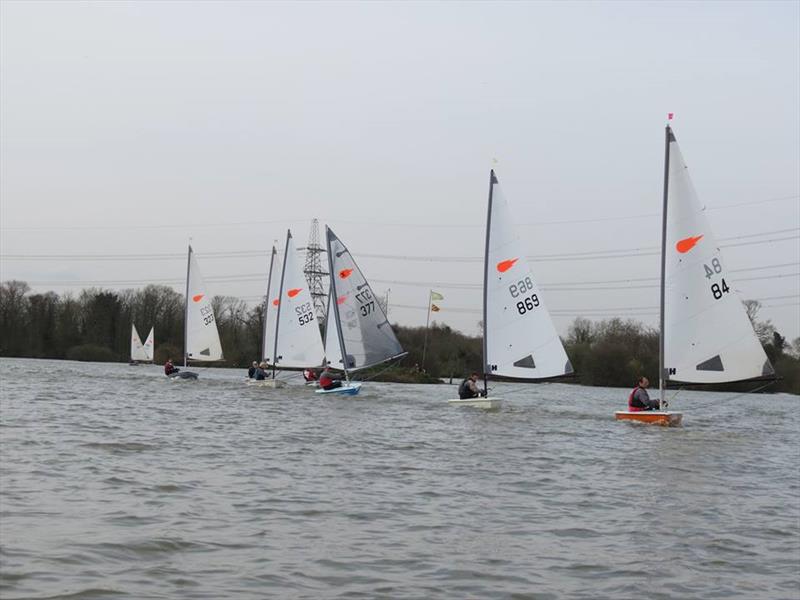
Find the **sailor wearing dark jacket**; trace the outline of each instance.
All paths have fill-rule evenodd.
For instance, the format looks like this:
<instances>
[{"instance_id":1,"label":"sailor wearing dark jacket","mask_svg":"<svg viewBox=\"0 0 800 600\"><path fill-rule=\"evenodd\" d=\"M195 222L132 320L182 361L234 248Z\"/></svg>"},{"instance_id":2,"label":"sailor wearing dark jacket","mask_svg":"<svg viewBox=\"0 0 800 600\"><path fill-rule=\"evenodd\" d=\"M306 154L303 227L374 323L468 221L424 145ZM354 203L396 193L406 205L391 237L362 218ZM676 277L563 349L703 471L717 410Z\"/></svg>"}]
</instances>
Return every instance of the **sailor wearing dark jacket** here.
<instances>
[{"instance_id":1,"label":"sailor wearing dark jacket","mask_svg":"<svg viewBox=\"0 0 800 600\"><path fill-rule=\"evenodd\" d=\"M629 411L635 412L639 411L656 410L660 409L658 400L651 400L646 388L649 386L649 380L645 377L640 377L637 385L631 392L629 396L628 405Z\"/></svg>"}]
</instances>

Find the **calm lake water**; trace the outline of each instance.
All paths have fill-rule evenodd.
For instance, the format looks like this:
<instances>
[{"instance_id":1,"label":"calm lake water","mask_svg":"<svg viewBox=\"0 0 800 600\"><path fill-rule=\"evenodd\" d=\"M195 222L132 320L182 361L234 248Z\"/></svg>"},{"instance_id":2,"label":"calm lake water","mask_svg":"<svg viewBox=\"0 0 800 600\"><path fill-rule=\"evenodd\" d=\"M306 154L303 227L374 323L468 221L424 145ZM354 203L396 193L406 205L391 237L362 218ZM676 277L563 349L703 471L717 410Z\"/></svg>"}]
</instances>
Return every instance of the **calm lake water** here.
<instances>
[{"instance_id":1,"label":"calm lake water","mask_svg":"<svg viewBox=\"0 0 800 600\"><path fill-rule=\"evenodd\" d=\"M319 397L303 386L274 390L245 387L241 372L203 369L197 382L167 382L159 367L0 359L0 596L4 598L416 598L704 598L800 598L800 397L680 392L671 407L684 412L684 427L672 429L614 422L613 411L624 406L628 390L561 385L497 385L494 392L508 400L498 412L447 406L455 387L368 383L356 398Z\"/></svg>"}]
</instances>

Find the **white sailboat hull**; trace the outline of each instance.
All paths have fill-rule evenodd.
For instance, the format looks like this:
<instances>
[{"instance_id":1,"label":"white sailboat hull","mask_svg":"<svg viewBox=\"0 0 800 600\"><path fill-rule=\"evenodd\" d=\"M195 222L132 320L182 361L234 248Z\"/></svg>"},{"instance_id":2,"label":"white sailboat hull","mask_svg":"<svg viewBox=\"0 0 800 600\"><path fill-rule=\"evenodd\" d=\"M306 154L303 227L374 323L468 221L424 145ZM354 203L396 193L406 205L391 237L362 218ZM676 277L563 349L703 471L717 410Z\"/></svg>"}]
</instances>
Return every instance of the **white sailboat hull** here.
<instances>
[{"instance_id":1,"label":"white sailboat hull","mask_svg":"<svg viewBox=\"0 0 800 600\"><path fill-rule=\"evenodd\" d=\"M477 397L479 398L457 399L448 399L447 404L455 406L466 406L484 409L498 409L502 404L504 398L498 397Z\"/></svg>"},{"instance_id":2,"label":"white sailboat hull","mask_svg":"<svg viewBox=\"0 0 800 600\"><path fill-rule=\"evenodd\" d=\"M274 379L260 380L248 379L246 383L248 387L253 387L274 389L278 389L287 387L288 385L285 381Z\"/></svg>"}]
</instances>

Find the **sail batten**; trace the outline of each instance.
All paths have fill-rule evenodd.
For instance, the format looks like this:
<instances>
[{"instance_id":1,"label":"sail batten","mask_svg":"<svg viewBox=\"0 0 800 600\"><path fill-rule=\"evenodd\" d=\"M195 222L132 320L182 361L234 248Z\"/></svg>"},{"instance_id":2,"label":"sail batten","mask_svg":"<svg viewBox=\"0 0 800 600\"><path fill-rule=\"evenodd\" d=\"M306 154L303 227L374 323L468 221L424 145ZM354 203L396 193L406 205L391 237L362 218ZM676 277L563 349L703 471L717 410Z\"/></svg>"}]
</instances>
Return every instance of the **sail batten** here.
<instances>
[{"instance_id":1,"label":"sail batten","mask_svg":"<svg viewBox=\"0 0 800 600\"><path fill-rule=\"evenodd\" d=\"M484 367L487 378L505 378L520 381L534 381L572 374L572 368L545 304L541 291L533 276L526 257L525 248L516 231L496 174L491 170L484 270Z\"/></svg>"},{"instance_id":2,"label":"sail batten","mask_svg":"<svg viewBox=\"0 0 800 600\"><path fill-rule=\"evenodd\" d=\"M730 277L728 268L692 182L686 165L672 129L668 126L665 168L664 238L662 245L662 312L662 377L667 381L690 383L720 383L760 378L772 368L748 318L742 302Z\"/></svg>"}]
</instances>

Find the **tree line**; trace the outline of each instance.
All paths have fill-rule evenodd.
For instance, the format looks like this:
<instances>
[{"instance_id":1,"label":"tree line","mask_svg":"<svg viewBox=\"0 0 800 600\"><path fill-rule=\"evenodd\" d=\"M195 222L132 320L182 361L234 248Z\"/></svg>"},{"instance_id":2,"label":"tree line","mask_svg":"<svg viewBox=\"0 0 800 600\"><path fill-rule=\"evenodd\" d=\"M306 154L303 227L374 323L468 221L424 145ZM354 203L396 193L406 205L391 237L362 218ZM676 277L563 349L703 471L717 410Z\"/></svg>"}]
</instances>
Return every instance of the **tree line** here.
<instances>
[{"instance_id":1,"label":"tree line","mask_svg":"<svg viewBox=\"0 0 800 600\"><path fill-rule=\"evenodd\" d=\"M0 356L103 361L125 361L129 359L131 322L144 337L152 326L156 331L155 362L161 364L168 358L179 361L183 355L184 297L170 287L153 285L137 290L114 291L92 288L83 290L76 294L32 293L27 283L14 280L0 283ZM658 364L658 330L636 321L616 318L599 321L575 318L563 342L577 375L567 380L586 385L628 387L642 374L657 382ZM482 341L480 336L467 336L443 324L433 323L427 333L427 346L423 360L426 332L424 327L393 326L402 345L409 352L400 369L391 370L391 377L401 381L424 381L433 378L459 378L472 371L482 371ZM251 307L236 297L216 296L212 302L225 358L224 366L243 367L260 357L263 316L261 305ZM800 337L790 344L770 322L758 320L759 302L747 301L746 307L760 341L781 380L772 389L800 394ZM721 389L748 389L740 384L717 386Z\"/></svg>"}]
</instances>

